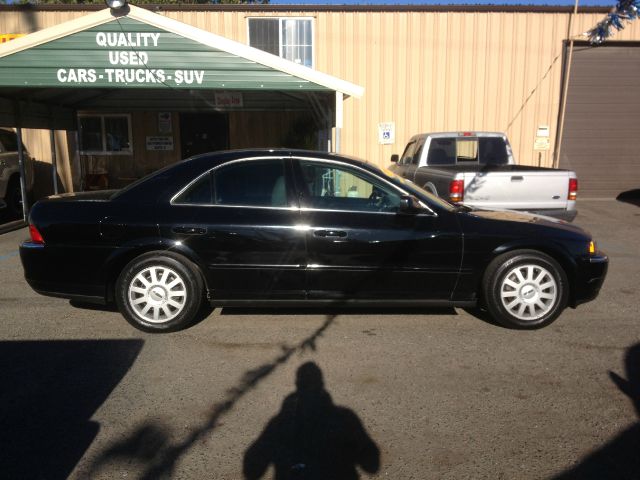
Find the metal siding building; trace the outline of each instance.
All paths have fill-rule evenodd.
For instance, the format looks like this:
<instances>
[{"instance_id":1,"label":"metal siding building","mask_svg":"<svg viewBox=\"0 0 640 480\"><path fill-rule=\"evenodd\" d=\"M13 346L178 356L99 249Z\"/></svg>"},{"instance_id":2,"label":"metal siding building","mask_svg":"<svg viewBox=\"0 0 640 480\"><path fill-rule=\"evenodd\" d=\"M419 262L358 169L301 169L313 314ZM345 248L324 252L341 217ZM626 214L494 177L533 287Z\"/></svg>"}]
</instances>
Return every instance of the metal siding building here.
<instances>
[{"instance_id":1,"label":"metal siding building","mask_svg":"<svg viewBox=\"0 0 640 480\"><path fill-rule=\"evenodd\" d=\"M566 39L577 38L604 17L606 9L581 8L569 30L571 9L546 7L495 7L337 6L161 6L154 12L242 43L248 43L248 17L311 17L313 21L314 68L363 87L366 93L362 99L351 98L345 101L342 152L360 157L382 166L387 165L391 154L400 153L407 140L415 133L450 130L486 130L507 132L518 163L545 166L553 165L561 102ZM85 15L92 7L42 6L23 8L4 5L0 11L0 33L28 33ZM630 23L607 43L640 40L640 21ZM395 144L383 145L378 142L378 125L384 122L395 123ZM549 126L551 148L545 152L533 150L538 126ZM37 158L48 158L48 141L39 141L35 133L25 140ZM575 165L564 156L577 154L568 148L562 151L561 165ZM575 110L568 104L568 114ZM567 133L575 137L576 129Z\"/></svg>"}]
</instances>

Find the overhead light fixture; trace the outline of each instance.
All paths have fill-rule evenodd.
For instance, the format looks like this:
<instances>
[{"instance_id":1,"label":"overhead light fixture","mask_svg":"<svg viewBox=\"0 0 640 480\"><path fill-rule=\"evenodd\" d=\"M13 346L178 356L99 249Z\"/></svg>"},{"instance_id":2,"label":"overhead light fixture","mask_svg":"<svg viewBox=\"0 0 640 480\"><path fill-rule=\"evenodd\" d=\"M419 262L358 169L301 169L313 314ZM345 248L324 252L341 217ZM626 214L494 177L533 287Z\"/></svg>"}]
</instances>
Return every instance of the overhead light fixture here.
<instances>
[{"instance_id":1,"label":"overhead light fixture","mask_svg":"<svg viewBox=\"0 0 640 480\"><path fill-rule=\"evenodd\" d=\"M120 9L127 5L127 1L125 0L105 0L106 5L110 8L114 10Z\"/></svg>"}]
</instances>

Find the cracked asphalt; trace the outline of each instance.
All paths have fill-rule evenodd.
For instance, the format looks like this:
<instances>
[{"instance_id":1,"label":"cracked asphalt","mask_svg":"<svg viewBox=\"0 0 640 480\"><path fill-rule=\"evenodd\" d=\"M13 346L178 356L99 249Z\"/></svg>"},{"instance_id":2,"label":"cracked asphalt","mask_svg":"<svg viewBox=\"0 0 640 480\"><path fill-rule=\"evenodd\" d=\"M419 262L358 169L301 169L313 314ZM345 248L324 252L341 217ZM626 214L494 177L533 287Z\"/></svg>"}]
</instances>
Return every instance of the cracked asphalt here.
<instances>
[{"instance_id":1,"label":"cracked asphalt","mask_svg":"<svg viewBox=\"0 0 640 480\"><path fill-rule=\"evenodd\" d=\"M575 222L590 231L611 260L608 276L598 300L567 311L551 326L534 332L513 331L495 326L458 309L326 310L216 309L210 317L186 331L161 335L144 334L130 327L117 312L77 308L65 300L36 295L25 283L16 247L27 235L26 229L0 234L0 473L1 478L16 479L217 479L272 478L277 468L283 478L358 478L421 479L463 479L640 478L640 333L638 308L640 275L640 206L611 200L578 201L579 215ZM282 459L269 446L275 442L294 454ZM311 476L320 463L325 473Z\"/></svg>"}]
</instances>

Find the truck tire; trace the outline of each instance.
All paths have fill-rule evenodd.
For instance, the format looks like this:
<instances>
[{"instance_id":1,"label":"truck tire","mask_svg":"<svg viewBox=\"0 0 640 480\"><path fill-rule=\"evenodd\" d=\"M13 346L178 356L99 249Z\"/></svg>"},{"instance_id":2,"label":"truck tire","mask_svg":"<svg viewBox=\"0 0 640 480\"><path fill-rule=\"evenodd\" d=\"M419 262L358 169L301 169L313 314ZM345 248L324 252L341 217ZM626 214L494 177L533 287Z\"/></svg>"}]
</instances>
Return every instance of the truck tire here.
<instances>
[{"instance_id":1,"label":"truck tire","mask_svg":"<svg viewBox=\"0 0 640 480\"><path fill-rule=\"evenodd\" d=\"M7 210L8 214L11 219L21 218L23 215L22 199L19 176L13 175L9 180L5 196L5 201L7 205Z\"/></svg>"},{"instance_id":2,"label":"truck tire","mask_svg":"<svg viewBox=\"0 0 640 480\"><path fill-rule=\"evenodd\" d=\"M436 196L438 196L438 193L436 188L434 184L430 182L429 182L423 186L423 190L424 189Z\"/></svg>"},{"instance_id":3,"label":"truck tire","mask_svg":"<svg viewBox=\"0 0 640 480\"><path fill-rule=\"evenodd\" d=\"M568 302L569 286L567 276L562 267L551 257L541 252L533 250L515 250L496 257L488 266L483 279L482 292L487 309L494 320L506 327L516 329L537 329L549 325L561 314Z\"/></svg>"}]
</instances>

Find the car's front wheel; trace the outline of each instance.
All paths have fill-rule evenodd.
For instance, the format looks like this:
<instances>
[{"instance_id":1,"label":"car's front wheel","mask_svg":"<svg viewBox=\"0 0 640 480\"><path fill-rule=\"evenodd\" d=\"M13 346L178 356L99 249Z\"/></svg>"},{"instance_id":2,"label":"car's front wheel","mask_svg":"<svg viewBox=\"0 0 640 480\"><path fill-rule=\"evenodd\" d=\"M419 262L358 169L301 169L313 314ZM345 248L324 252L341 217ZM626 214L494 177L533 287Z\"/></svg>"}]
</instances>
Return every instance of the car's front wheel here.
<instances>
[{"instance_id":1,"label":"car's front wheel","mask_svg":"<svg viewBox=\"0 0 640 480\"><path fill-rule=\"evenodd\" d=\"M116 302L120 311L127 321L135 327L146 332L166 332L175 331L186 327L194 321L201 309L203 301L204 284L201 276L195 265L187 259L177 255L152 252L135 258L125 266L116 283L115 290Z\"/></svg>"},{"instance_id":2,"label":"car's front wheel","mask_svg":"<svg viewBox=\"0 0 640 480\"><path fill-rule=\"evenodd\" d=\"M483 296L488 311L495 320L506 327L521 329L532 329L541 328L553 322L562 312L567 305L569 289L567 275L557 261L544 253L532 250L517 250L500 255L491 262L485 273L483 284Z\"/></svg>"}]
</instances>

